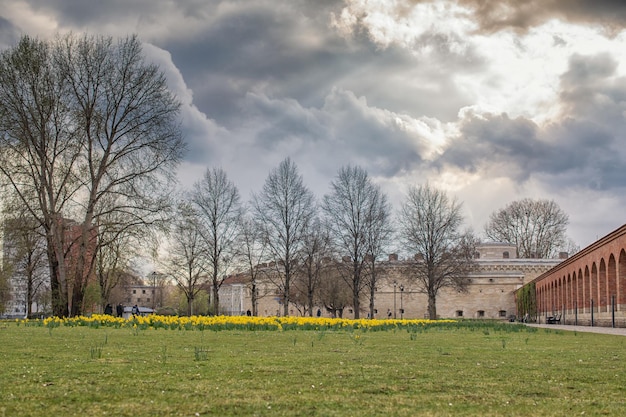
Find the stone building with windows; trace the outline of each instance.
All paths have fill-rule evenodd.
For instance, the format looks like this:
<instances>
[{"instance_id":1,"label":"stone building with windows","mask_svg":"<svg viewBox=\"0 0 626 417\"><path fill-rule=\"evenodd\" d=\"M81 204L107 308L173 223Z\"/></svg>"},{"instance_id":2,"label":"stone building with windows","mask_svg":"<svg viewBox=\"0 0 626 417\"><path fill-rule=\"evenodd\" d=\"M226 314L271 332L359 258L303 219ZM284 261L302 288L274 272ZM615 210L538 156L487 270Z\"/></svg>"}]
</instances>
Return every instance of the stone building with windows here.
<instances>
[{"instance_id":1,"label":"stone building with windows","mask_svg":"<svg viewBox=\"0 0 626 417\"><path fill-rule=\"evenodd\" d=\"M460 292L452 289L441 289L437 298L437 313L440 318L467 318L508 319L516 314L515 291L525 284L535 279L567 258L566 254L561 254L559 259L518 259L515 246L505 243L483 243L477 247L476 255L477 271L468 276L468 290ZM392 254L386 260L379 263L379 275L375 298L375 318L427 318L427 296L423 294L406 272L407 262ZM227 278L222 286L220 295L222 310L225 314L243 314L248 310L252 310L252 300L249 283L243 274ZM261 278L257 280L257 310L259 316L271 316L283 314L280 293L267 274L258 274ZM369 299L364 295L361 304L360 317L367 317L369 312ZM322 316L329 317L330 313L322 306L316 306L313 311L320 310ZM290 309L290 315L302 315L295 304ZM353 317L354 313L349 307L343 311L343 317ZM267 270L272 270L270 264L259 266Z\"/></svg>"},{"instance_id":2,"label":"stone building with windows","mask_svg":"<svg viewBox=\"0 0 626 417\"><path fill-rule=\"evenodd\" d=\"M158 286L138 284L134 285L129 285L125 288L126 298L124 301L124 306L132 306L136 305L140 307L145 307L154 310L162 307L163 303L165 288L162 286Z\"/></svg>"}]
</instances>

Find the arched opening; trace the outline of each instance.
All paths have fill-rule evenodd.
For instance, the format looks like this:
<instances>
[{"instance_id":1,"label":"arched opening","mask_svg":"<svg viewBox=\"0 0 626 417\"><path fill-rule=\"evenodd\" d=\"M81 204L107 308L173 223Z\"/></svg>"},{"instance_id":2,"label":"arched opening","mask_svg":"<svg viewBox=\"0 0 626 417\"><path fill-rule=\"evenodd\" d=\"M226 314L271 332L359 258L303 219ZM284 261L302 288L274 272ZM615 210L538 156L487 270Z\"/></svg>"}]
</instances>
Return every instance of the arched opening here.
<instances>
[{"instance_id":1,"label":"arched opening","mask_svg":"<svg viewBox=\"0 0 626 417\"><path fill-rule=\"evenodd\" d=\"M559 303L560 307L559 312L564 312L567 308L567 285L566 276L564 275L560 280L560 301Z\"/></svg>"},{"instance_id":2,"label":"arched opening","mask_svg":"<svg viewBox=\"0 0 626 417\"><path fill-rule=\"evenodd\" d=\"M626 252L623 248L620 253L619 259L618 274L618 282L617 286L618 288L618 300L619 310L623 310L626 309Z\"/></svg>"},{"instance_id":3,"label":"arched opening","mask_svg":"<svg viewBox=\"0 0 626 417\"><path fill-rule=\"evenodd\" d=\"M558 282L558 306L557 304L558 312L562 313L565 309L565 277L562 277Z\"/></svg>"},{"instance_id":4,"label":"arched opening","mask_svg":"<svg viewBox=\"0 0 626 417\"><path fill-rule=\"evenodd\" d=\"M571 275L569 274L567 275L566 284L566 311L571 312L573 304L572 301L572 288L573 288L572 284Z\"/></svg>"},{"instance_id":5,"label":"arched opening","mask_svg":"<svg viewBox=\"0 0 626 417\"><path fill-rule=\"evenodd\" d=\"M584 304L585 312L590 312L590 299L592 298L591 294L590 273L588 266L585 266L584 279L583 284L584 300Z\"/></svg>"},{"instance_id":6,"label":"arched opening","mask_svg":"<svg viewBox=\"0 0 626 417\"><path fill-rule=\"evenodd\" d=\"M598 275L597 268L595 262L594 262L591 269L590 284L590 296L593 306L593 311L598 311Z\"/></svg>"},{"instance_id":7,"label":"arched opening","mask_svg":"<svg viewBox=\"0 0 626 417\"><path fill-rule=\"evenodd\" d=\"M537 292L537 314L541 315L546 309L546 303L544 297L545 297L545 293L543 289L543 284L541 284L536 287L535 291Z\"/></svg>"},{"instance_id":8,"label":"arched opening","mask_svg":"<svg viewBox=\"0 0 626 417\"><path fill-rule=\"evenodd\" d=\"M608 260L607 271L607 282L608 290L607 294L608 298L607 300L608 306L608 311L611 311L612 306L613 302L617 303L617 268L615 258L613 254L611 254Z\"/></svg>"},{"instance_id":9,"label":"arched opening","mask_svg":"<svg viewBox=\"0 0 626 417\"><path fill-rule=\"evenodd\" d=\"M584 311L584 307L583 280L583 274L581 269L579 269L578 273L577 286L576 309L580 312Z\"/></svg>"},{"instance_id":10,"label":"arched opening","mask_svg":"<svg viewBox=\"0 0 626 417\"><path fill-rule=\"evenodd\" d=\"M608 301L607 292L608 294L607 283L606 264L603 258L600 261L598 282L599 284L599 301L598 305L599 309L598 311L607 311Z\"/></svg>"}]
</instances>

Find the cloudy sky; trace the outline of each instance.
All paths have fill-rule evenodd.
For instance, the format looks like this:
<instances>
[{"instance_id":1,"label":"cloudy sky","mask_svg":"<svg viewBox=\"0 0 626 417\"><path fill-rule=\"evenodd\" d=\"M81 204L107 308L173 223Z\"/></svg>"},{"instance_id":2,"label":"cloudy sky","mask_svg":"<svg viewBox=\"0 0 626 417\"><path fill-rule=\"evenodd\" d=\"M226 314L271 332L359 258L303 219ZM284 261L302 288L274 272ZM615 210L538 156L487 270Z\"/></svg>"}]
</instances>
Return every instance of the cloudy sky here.
<instances>
[{"instance_id":1,"label":"cloudy sky","mask_svg":"<svg viewBox=\"0 0 626 417\"><path fill-rule=\"evenodd\" d=\"M171 86L183 103L182 117L189 150L178 176L186 187L194 183L208 167L223 167L246 199L260 189L269 171L287 157L294 159L312 192L321 197L339 168L347 163L365 168L398 208L408 185L429 182L462 201L468 225L480 234L490 213L522 197L554 199L570 217L569 235L583 248L626 222L626 21L626 2L619 0L454 0L212 0L110 0L98 2L75 0L0 0L0 50L12 46L24 34L46 38L68 32L124 36L136 33L144 43L147 58L160 64Z\"/></svg>"}]
</instances>

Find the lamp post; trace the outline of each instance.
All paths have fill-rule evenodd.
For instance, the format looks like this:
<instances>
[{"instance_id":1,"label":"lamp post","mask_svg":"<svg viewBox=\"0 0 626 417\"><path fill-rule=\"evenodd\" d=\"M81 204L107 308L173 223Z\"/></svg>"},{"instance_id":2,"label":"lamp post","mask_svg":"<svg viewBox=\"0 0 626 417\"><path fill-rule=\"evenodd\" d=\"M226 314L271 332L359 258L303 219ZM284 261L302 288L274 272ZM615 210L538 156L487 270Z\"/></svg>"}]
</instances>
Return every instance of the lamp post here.
<instances>
[{"instance_id":1,"label":"lamp post","mask_svg":"<svg viewBox=\"0 0 626 417\"><path fill-rule=\"evenodd\" d=\"M394 305L393 314L393 318L396 319L396 292L397 282L395 281L393 282L394 292Z\"/></svg>"},{"instance_id":2,"label":"lamp post","mask_svg":"<svg viewBox=\"0 0 626 417\"><path fill-rule=\"evenodd\" d=\"M401 319L403 319L404 310L403 307L403 295L404 287L401 283L400 288L400 299L401 303L400 307Z\"/></svg>"}]
</instances>

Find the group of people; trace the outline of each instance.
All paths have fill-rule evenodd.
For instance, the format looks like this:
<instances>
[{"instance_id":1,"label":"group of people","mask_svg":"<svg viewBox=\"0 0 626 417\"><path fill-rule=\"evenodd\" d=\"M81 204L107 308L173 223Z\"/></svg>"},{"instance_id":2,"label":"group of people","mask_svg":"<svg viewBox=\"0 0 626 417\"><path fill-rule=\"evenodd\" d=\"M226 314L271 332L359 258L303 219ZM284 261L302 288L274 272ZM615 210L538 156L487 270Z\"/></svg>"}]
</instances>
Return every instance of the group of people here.
<instances>
[{"instance_id":1,"label":"group of people","mask_svg":"<svg viewBox=\"0 0 626 417\"><path fill-rule=\"evenodd\" d=\"M123 317L124 310L124 306L120 304L119 303L116 307L116 313L117 317ZM113 309L112 305L109 303L105 306L104 313L106 315L113 315ZM137 304L135 304L132 308L131 312L133 316L139 315L140 312Z\"/></svg>"}]
</instances>

